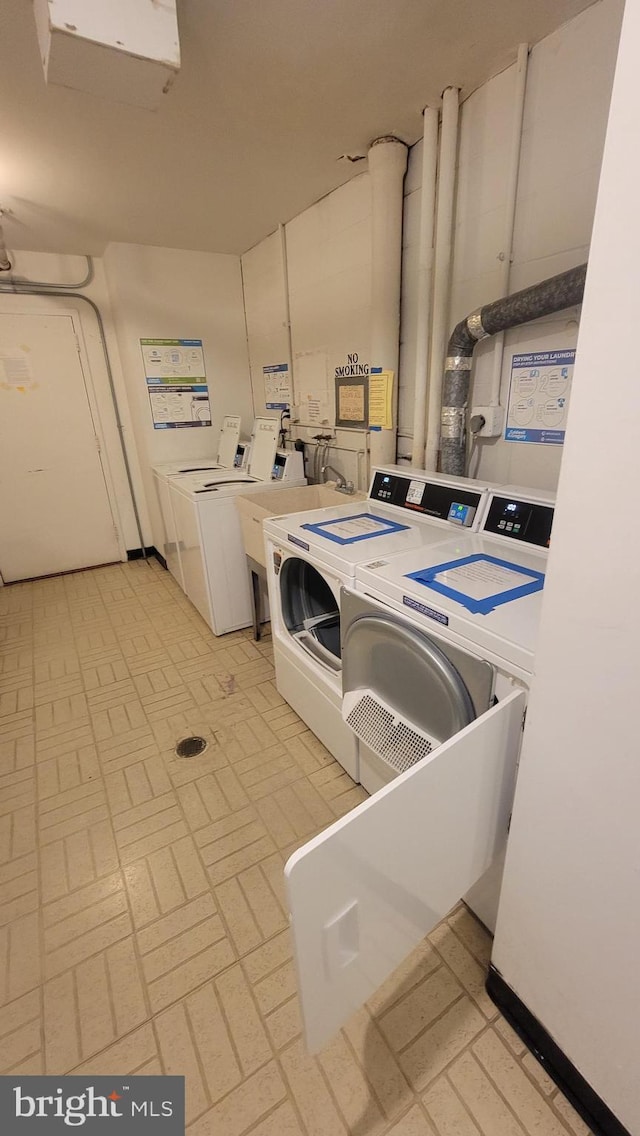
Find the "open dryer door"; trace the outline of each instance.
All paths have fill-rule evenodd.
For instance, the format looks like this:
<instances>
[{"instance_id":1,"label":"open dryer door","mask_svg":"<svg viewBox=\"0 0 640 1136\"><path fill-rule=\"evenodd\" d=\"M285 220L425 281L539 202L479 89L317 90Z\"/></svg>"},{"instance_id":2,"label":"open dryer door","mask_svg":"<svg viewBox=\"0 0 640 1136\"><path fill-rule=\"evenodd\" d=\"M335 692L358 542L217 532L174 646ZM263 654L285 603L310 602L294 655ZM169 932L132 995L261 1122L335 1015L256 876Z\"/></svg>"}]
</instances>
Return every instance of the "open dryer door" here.
<instances>
[{"instance_id":1,"label":"open dryer door","mask_svg":"<svg viewBox=\"0 0 640 1136\"><path fill-rule=\"evenodd\" d=\"M309 1050L315 1053L368 998L403 959L488 869L505 844L514 790L525 701L525 692L516 691L479 717L372 797L293 854L284 866L306 1040Z\"/></svg>"}]
</instances>

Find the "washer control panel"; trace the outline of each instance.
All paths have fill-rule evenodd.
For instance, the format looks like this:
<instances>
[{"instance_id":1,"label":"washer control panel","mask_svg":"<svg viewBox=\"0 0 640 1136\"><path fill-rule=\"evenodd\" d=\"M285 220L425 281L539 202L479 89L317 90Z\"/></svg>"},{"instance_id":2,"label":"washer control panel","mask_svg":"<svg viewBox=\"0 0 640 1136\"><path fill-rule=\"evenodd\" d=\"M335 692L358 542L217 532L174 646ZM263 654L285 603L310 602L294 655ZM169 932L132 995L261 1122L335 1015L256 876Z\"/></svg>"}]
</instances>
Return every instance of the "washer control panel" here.
<instances>
[{"instance_id":1,"label":"washer control panel","mask_svg":"<svg viewBox=\"0 0 640 1136\"><path fill-rule=\"evenodd\" d=\"M371 500L396 506L412 512L447 521L462 527L471 527L483 496L482 491L453 484L449 485L441 480L429 482L427 474L423 479L378 470L375 474L369 496Z\"/></svg>"}]
</instances>

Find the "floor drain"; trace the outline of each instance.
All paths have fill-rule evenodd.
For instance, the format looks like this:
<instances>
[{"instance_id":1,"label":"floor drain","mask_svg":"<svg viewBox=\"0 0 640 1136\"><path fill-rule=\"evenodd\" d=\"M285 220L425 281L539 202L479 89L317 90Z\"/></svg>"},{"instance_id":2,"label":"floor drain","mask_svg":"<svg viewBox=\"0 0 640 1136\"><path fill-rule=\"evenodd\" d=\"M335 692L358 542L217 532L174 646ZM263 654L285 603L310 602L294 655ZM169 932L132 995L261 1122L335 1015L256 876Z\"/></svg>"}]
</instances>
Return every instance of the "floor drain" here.
<instances>
[{"instance_id":1,"label":"floor drain","mask_svg":"<svg viewBox=\"0 0 640 1136\"><path fill-rule=\"evenodd\" d=\"M197 756L203 752L207 748L207 743L205 739L199 736L191 736L181 740L177 743L175 751L177 755L182 758L189 758Z\"/></svg>"}]
</instances>

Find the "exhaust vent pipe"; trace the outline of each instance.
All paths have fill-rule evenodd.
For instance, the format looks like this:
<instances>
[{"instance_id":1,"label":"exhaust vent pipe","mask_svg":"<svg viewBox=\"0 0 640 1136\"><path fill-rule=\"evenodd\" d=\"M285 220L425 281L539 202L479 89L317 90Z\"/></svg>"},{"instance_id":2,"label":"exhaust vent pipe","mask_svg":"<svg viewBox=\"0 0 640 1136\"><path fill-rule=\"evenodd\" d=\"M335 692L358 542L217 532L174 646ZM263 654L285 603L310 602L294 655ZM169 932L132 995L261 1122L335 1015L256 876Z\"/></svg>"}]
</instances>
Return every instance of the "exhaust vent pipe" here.
<instances>
[{"instance_id":1,"label":"exhaust vent pipe","mask_svg":"<svg viewBox=\"0 0 640 1136\"><path fill-rule=\"evenodd\" d=\"M449 339L445 369L441 418L441 471L446 473L464 476L466 465L466 418L473 354L477 342L487 337L579 304L583 298L587 264L577 267L486 305L472 313L456 326Z\"/></svg>"}]
</instances>

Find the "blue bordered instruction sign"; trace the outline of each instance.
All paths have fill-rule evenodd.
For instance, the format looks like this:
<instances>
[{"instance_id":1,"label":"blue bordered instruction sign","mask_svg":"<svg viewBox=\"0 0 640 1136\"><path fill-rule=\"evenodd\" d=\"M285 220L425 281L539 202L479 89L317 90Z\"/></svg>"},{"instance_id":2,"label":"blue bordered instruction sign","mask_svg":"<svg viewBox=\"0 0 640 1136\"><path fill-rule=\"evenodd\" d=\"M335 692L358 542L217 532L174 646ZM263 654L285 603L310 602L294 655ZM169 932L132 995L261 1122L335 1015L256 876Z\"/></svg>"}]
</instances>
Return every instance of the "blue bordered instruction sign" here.
<instances>
[{"instance_id":1,"label":"blue bordered instruction sign","mask_svg":"<svg viewBox=\"0 0 640 1136\"><path fill-rule=\"evenodd\" d=\"M473 614L487 615L501 605L514 601L542 590L544 583L544 573L493 556L480 553L461 558L408 574L406 578L414 580L435 592L460 604Z\"/></svg>"},{"instance_id":2,"label":"blue bordered instruction sign","mask_svg":"<svg viewBox=\"0 0 640 1136\"><path fill-rule=\"evenodd\" d=\"M313 532L326 539L342 546L408 529L408 525L401 524L366 512L360 514L314 523L303 524L300 528Z\"/></svg>"},{"instance_id":3,"label":"blue bordered instruction sign","mask_svg":"<svg viewBox=\"0 0 640 1136\"><path fill-rule=\"evenodd\" d=\"M211 426L211 415L208 386L206 376L202 339L140 339L141 349L154 429L184 428Z\"/></svg>"},{"instance_id":4,"label":"blue bordered instruction sign","mask_svg":"<svg viewBox=\"0 0 640 1136\"><path fill-rule=\"evenodd\" d=\"M504 437L506 441L558 445L564 443L576 351L571 349L553 351L513 354L510 387Z\"/></svg>"},{"instance_id":5,"label":"blue bordered instruction sign","mask_svg":"<svg viewBox=\"0 0 640 1136\"><path fill-rule=\"evenodd\" d=\"M281 363L262 367L263 374L266 409L277 410L289 410L291 402L291 391L289 363Z\"/></svg>"}]
</instances>

